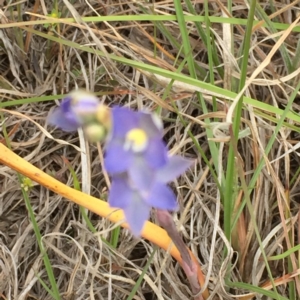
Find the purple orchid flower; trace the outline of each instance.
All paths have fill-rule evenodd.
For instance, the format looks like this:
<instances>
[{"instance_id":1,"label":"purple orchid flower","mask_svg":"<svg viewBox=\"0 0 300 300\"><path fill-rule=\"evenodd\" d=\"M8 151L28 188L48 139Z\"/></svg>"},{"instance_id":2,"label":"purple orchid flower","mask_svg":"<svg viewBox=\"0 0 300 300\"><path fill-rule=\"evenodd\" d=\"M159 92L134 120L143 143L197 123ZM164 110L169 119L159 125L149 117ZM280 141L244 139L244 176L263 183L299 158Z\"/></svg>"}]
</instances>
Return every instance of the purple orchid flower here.
<instances>
[{"instance_id":1,"label":"purple orchid flower","mask_svg":"<svg viewBox=\"0 0 300 300\"><path fill-rule=\"evenodd\" d=\"M65 98L63 100L60 106L55 109L48 117L48 123L56 126L67 132L75 131L81 126L95 119L95 115L100 105L99 99L94 95L90 93L80 90L76 90L71 93Z\"/></svg>"},{"instance_id":2,"label":"purple orchid flower","mask_svg":"<svg viewBox=\"0 0 300 300\"><path fill-rule=\"evenodd\" d=\"M105 167L107 171L112 177L112 184L109 197L109 204L113 207L118 207L124 210L125 216L133 234L139 236L143 228L145 221L149 218L150 212L152 207L164 210L176 210L178 206L175 195L171 189L166 184L173 180L185 171L194 162L179 156L169 156L167 150L166 146L162 139L163 135L163 130L161 122L155 115L143 112L135 112L123 107L114 107L111 112L112 118L112 126L110 135L106 145L106 153L104 161Z\"/></svg>"}]
</instances>

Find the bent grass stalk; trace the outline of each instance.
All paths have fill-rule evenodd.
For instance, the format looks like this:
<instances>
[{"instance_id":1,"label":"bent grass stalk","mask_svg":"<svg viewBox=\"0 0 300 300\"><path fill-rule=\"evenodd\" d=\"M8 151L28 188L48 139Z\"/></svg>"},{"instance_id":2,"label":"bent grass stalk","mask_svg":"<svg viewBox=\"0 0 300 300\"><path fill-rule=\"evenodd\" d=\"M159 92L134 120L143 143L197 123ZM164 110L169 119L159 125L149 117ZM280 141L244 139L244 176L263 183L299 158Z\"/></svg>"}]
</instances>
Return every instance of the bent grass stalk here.
<instances>
[{"instance_id":1,"label":"bent grass stalk","mask_svg":"<svg viewBox=\"0 0 300 300\"><path fill-rule=\"evenodd\" d=\"M116 223L120 222L125 219L122 211L110 208L106 202L76 190L62 183L34 166L10 150L1 143L0 144L0 163L1 163L22 174L45 187L77 204L82 206L99 215L110 220L111 222ZM165 250L170 250L170 253L178 262L182 267L182 259L179 251L172 243L172 241L165 230L151 222L147 221L142 232L141 236L156 245ZM189 249L190 256L197 265L197 269L198 280L201 287L204 285L205 279L200 266L196 258ZM205 300L209 297L208 289L204 290L202 295ZM123 222L121 226L128 229L129 227L127 223Z\"/></svg>"}]
</instances>

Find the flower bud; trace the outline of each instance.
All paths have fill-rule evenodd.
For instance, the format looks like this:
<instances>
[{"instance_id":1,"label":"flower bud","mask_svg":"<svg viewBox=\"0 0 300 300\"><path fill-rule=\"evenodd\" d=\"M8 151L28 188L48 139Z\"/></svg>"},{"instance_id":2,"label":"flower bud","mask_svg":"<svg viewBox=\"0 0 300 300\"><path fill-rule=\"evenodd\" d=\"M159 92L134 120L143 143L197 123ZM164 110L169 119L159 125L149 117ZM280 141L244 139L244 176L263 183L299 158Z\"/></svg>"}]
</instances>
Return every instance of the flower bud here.
<instances>
[{"instance_id":1,"label":"flower bud","mask_svg":"<svg viewBox=\"0 0 300 300\"><path fill-rule=\"evenodd\" d=\"M87 137L90 142L99 142L106 138L107 132L107 131L103 125L95 123L91 123L84 127L84 131Z\"/></svg>"}]
</instances>

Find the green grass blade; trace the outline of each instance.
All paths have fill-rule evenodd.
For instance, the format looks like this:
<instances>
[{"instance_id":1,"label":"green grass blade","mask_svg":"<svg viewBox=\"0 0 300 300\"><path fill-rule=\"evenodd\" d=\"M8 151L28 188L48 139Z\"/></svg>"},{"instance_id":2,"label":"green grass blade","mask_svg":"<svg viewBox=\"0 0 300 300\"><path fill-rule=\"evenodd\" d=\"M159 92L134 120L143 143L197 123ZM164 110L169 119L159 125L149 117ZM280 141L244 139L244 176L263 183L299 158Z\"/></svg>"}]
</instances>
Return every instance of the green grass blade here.
<instances>
[{"instance_id":1,"label":"green grass blade","mask_svg":"<svg viewBox=\"0 0 300 300\"><path fill-rule=\"evenodd\" d=\"M137 291L140 286L145 275L149 267L153 260L155 254L157 250L157 247L154 247L154 249L151 254L143 270L138 279L131 292L127 298L127 300L132 300L134 297Z\"/></svg>"},{"instance_id":2,"label":"green grass blade","mask_svg":"<svg viewBox=\"0 0 300 300\"><path fill-rule=\"evenodd\" d=\"M59 291L51 264L50 260L42 241L42 236L33 210L30 202L29 195L27 189L31 186L23 175L17 174L25 204L30 218L39 248L41 253L48 277L52 290L48 288L46 289L50 294L53 299L57 300L61 299ZM6 143L10 149L10 140L7 134L6 128L4 122L2 129L6 142ZM43 285L45 284L42 280L41 283ZM23 185L26 181L27 185Z\"/></svg>"},{"instance_id":3,"label":"green grass blade","mask_svg":"<svg viewBox=\"0 0 300 300\"><path fill-rule=\"evenodd\" d=\"M300 250L300 244L298 245L297 245L278 255L274 256L268 257L268 260L271 261L280 260L290 256L293 253Z\"/></svg>"},{"instance_id":4,"label":"green grass blade","mask_svg":"<svg viewBox=\"0 0 300 300\"><path fill-rule=\"evenodd\" d=\"M185 55L187 62L188 67L190 74L193 78L196 78L196 74L195 65L193 57L193 51L190 44L189 35L187 31L186 25L183 12L182 5L180 0L174 0L175 9L178 23L180 31L183 44L184 55Z\"/></svg>"},{"instance_id":5,"label":"green grass blade","mask_svg":"<svg viewBox=\"0 0 300 300\"><path fill-rule=\"evenodd\" d=\"M87 17L82 17L81 20L87 23L109 21L107 22L124 21L153 21L151 22L160 21L176 21L177 17L173 15L157 15L141 14L139 15L111 15L107 16ZM26 26L42 24L42 25L47 24L64 23L71 24L77 22L72 18L51 18L53 19L42 20L38 20L31 22L19 22L17 26ZM223 24L224 23L235 25L247 25L249 19L233 18L235 17L230 18L210 16L209 18L211 23ZM186 22L190 21L199 22L205 22L205 16L183 16ZM289 28L291 24L271 22L272 27L278 30L285 30ZM15 23L8 23L6 24L0 24L0 29L16 27ZM291 32L300 32L300 26L295 26ZM269 23L265 22L260 25L263 27L269 27ZM260 21L254 21L253 24L257 25L261 23Z\"/></svg>"},{"instance_id":6,"label":"green grass blade","mask_svg":"<svg viewBox=\"0 0 300 300\"><path fill-rule=\"evenodd\" d=\"M239 282L234 282L226 281L226 283L229 287L242 289L251 291L252 292L256 293L259 295L263 295L269 297L273 299L284 300L289 300L288 298L278 295L276 295L276 293L272 291L267 290L250 284Z\"/></svg>"},{"instance_id":7,"label":"green grass blade","mask_svg":"<svg viewBox=\"0 0 300 300\"><path fill-rule=\"evenodd\" d=\"M42 237L32 208L28 194L25 190L26 189L22 188L22 192L28 212L29 212L30 219L32 223L35 234L39 248L43 258L44 263L50 283L52 288L52 292L51 296L56 300L60 300L61 299L59 291L56 282L55 277L48 254L47 254L42 242ZM22 181L22 177L18 173L18 177L20 182Z\"/></svg>"},{"instance_id":8,"label":"green grass blade","mask_svg":"<svg viewBox=\"0 0 300 300\"><path fill-rule=\"evenodd\" d=\"M232 218L232 214L234 205L234 199L235 193L232 192L232 190L237 184L235 172L235 157L232 145L230 145L229 149L227 165L226 176L225 190L224 201L224 231L227 239L231 239ZM241 90L245 84L246 80L248 65L248 55L250 47L252 33L252 29L256 4L256 0L253 0L250 5L250 9L244 42L243 61L241 71L241 76L240 81L239 90ZM238 141L242 111L243 102L243 98L239 99L235 112L233 123L233 135L236 141Z\"/></svg>"},{"instance_id":9,"label":"green grass blade","mask_svg":"<svg viewBox=\"0 0 300 300\"><path fill-rule=\"evenodd\" d=\"M268 29L272 32L270 33L277 33L277 30L273 22L270 21L270 19L265 12L261 7L259 3L257 3L256 7L258 15L264 20L267 25ZM295 69L293 66L287 50L285 44L282 44L279 49L280 52L286 67L289 73L293 72ZM252 1L248 1L251 3L252 3Z\"/></svg>"}]
</instances>

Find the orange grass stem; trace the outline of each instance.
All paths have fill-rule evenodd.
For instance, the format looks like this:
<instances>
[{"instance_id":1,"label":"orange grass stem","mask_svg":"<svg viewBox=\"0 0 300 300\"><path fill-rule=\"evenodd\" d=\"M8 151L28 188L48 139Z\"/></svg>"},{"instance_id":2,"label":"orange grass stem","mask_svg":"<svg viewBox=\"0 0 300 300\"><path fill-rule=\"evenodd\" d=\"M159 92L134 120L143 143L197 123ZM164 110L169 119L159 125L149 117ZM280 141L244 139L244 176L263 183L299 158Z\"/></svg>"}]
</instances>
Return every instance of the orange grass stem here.
<instances>
[{"instance_id":1,"label":"orange grass stem","mask_svg":"<svg viewBox=\"0 0 300 300\"><path fill-rule=\"evenodd\" d=\"M5 165L26 176L32 180L79 205L80 205L101 216L108 219L112 222L116 223L124 220L124 215L122 211L110 208L106 202L76 190L62 183L34 166L10 150L1 143L0 144L0 163ZM182 267L182 259L180 253L176 247L172 245L172 241L165 230L151 222L147 221L142 232L142 237L150 241L166 251L170 249L170 253L179 263ZM196 258L189 249L189 252L192 259L197 265L198 280L201 287L204 285L205 278L202 272L199 264ZM205 300L209 295L208 289L204 290L202 295ZM125 228L129 227L127 223L124 222L120 225Z\"/></svg>"}]
</instances>

